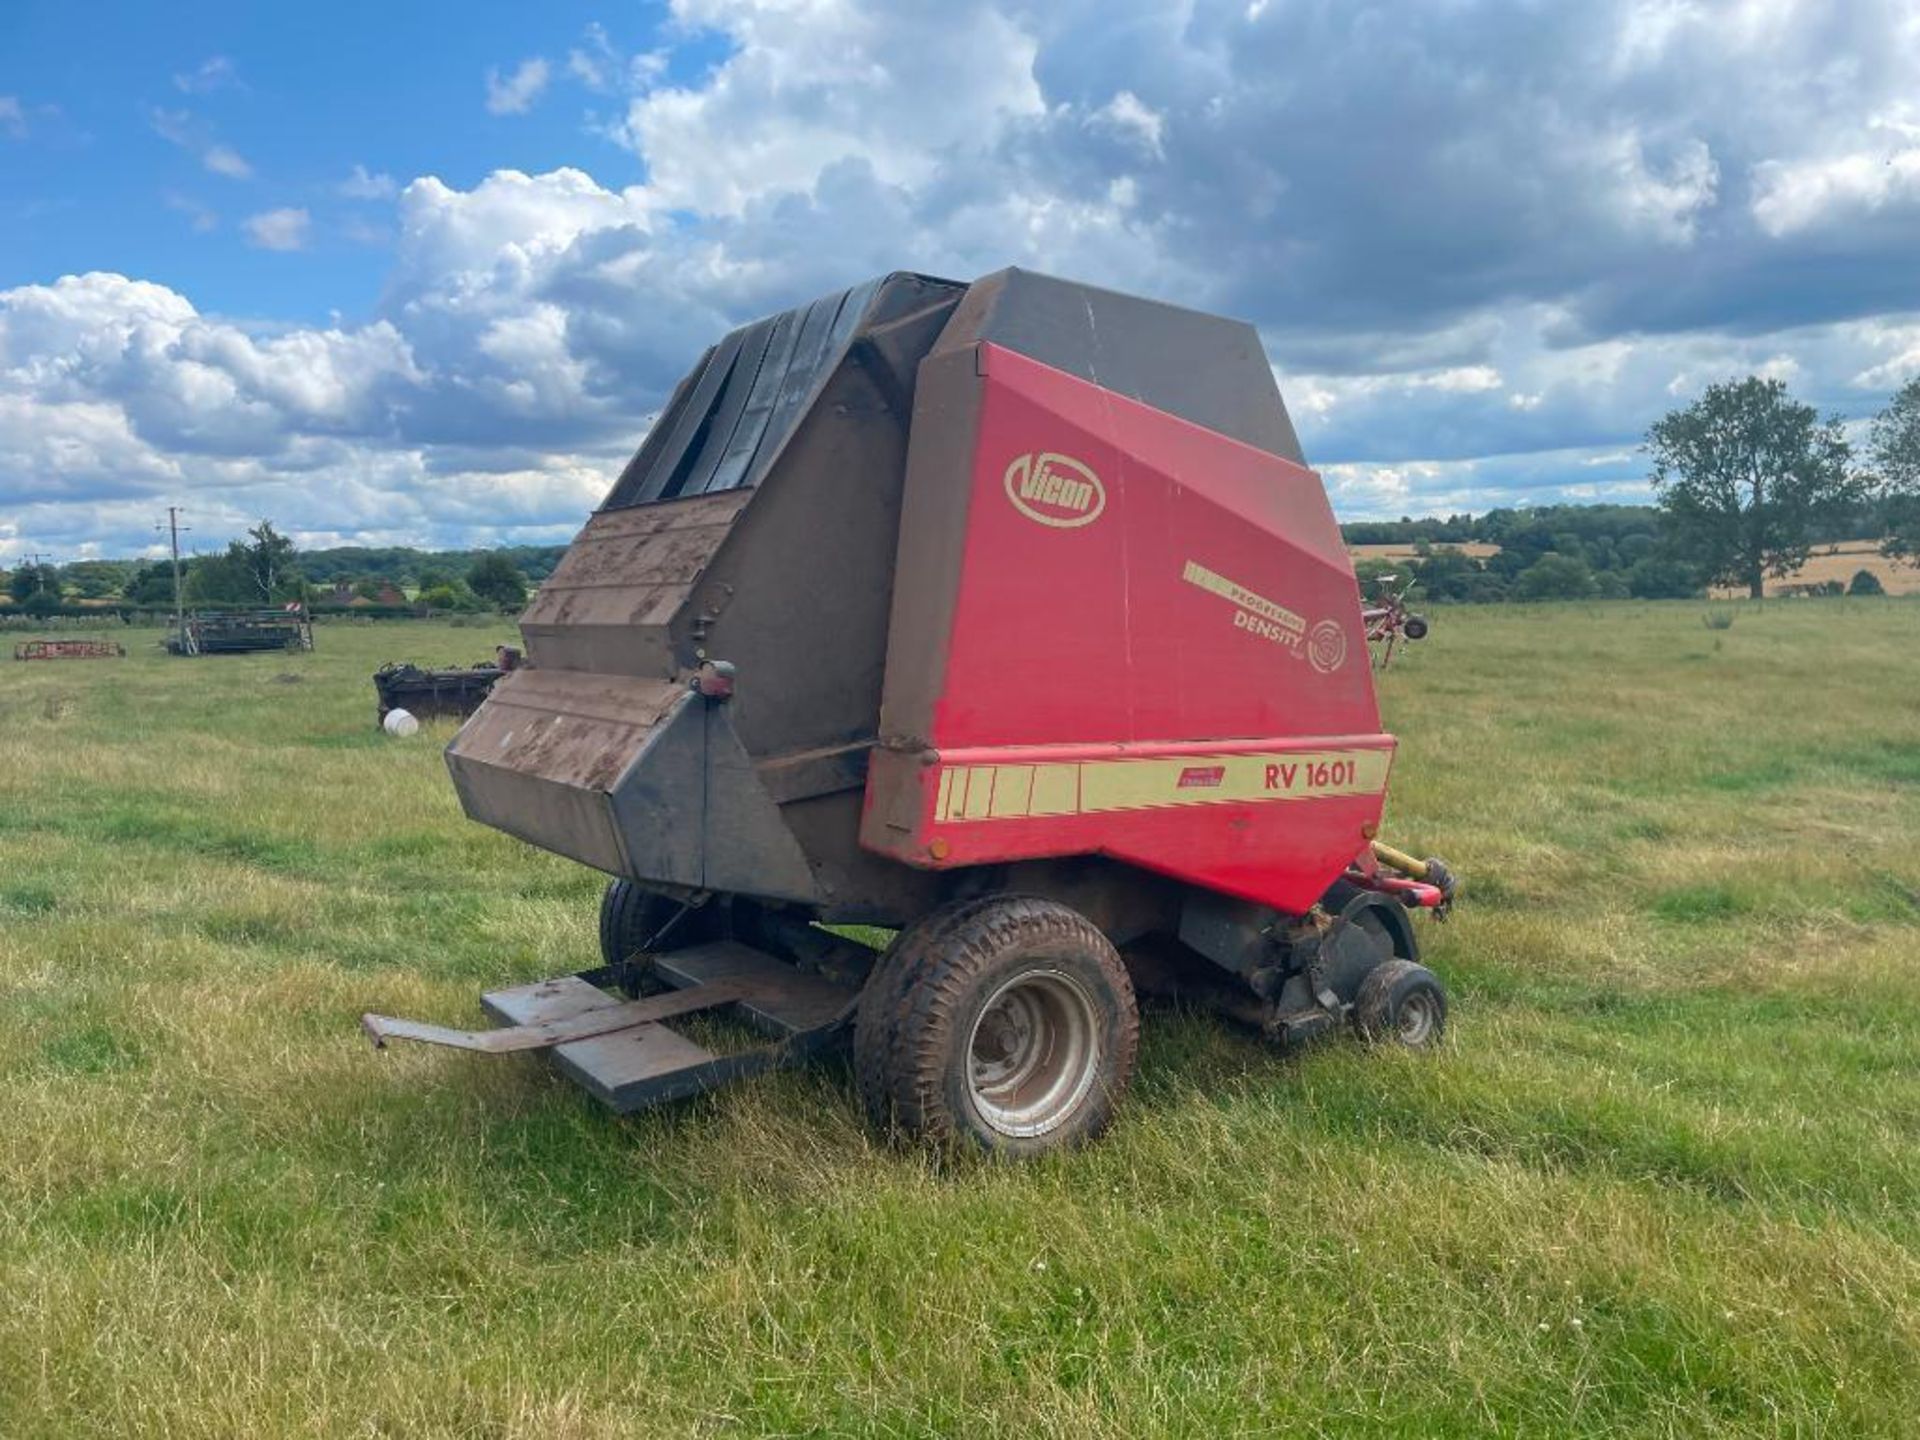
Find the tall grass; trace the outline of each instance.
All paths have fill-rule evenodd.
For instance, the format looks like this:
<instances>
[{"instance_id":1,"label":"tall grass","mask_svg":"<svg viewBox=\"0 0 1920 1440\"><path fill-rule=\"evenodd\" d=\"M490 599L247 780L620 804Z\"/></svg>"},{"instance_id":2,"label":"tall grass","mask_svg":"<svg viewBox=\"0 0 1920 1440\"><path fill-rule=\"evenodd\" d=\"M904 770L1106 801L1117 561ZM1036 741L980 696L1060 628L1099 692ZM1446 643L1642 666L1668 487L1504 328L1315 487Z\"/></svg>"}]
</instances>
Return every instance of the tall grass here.
<instances>
[{"instance_id":1,"label":"tall grass","mask_svg":"<svg viewBox=\"0 0 1920 1440\"><path fill-rule=\"evenodd\" d=\"M1455 920L1424 932L1456 1003L1451 1044L1436 1058L1367 1055L1342 1042L1284 1061L1202 1015L1151 1015L1136 1095L1106 1144L1031 1167L937 1167L871 1143L838 1069L782 1075L629 1121L608 1117L534 1061L366 1049L354 1021L364 1008L473 1022L477 989L590 964L598 877L461 819L437 754L446 726L400 742L375 731L369 673L380 660L472 661L503 634L436 626L321 626L315 654L173 660L140 643L127 659L0 667L0 1435L399 1435L1914 1434L1920 1395L1920 603L1742 606L1738 629L1706 636L1692 605L1452 609L1381 678L1390 723L1402 737L1389 837L1453 861L1468 887Z\"/></svg>"}]
</instances>

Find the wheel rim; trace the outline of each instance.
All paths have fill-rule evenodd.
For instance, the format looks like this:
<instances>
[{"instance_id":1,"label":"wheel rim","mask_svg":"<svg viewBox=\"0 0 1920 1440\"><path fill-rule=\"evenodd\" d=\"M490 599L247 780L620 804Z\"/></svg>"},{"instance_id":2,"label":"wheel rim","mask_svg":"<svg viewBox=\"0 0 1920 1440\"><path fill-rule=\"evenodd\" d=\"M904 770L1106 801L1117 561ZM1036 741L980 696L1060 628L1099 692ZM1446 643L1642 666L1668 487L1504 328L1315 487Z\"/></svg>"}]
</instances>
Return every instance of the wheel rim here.
<instances>
[{"instance_id":1,"label":"wheel rim","mask_svg":"<svg viewBox=\"0 0 1920 1440\"><path fill-rule=\"evenodd\" d=\"M1099 1045L1095 1006L1089 993L1078 981L1058 970L1027 971L1002 983L987 1000L974 1023L968 1046L968 1076L971 1101L980 1118L997 1133L1016 1138L1043 1135L1063 1124L1092 1090L1098 1071Z\"/></svg>"},{"instance_id":2,"label":"wheel rim","mask_svg":"<svg viewBox=\"0 0 1920 1440\"><path fill-rule=\"evenodd\" d=\"M1396 1034L1401 1044L1411 1047L1417 1047L1426 1044L1438 1029L1439 1019L1433 997L1423 990L1417 990L1403 998L1397 1010L1396 1021Z\"/></svg>"}]
</instances>

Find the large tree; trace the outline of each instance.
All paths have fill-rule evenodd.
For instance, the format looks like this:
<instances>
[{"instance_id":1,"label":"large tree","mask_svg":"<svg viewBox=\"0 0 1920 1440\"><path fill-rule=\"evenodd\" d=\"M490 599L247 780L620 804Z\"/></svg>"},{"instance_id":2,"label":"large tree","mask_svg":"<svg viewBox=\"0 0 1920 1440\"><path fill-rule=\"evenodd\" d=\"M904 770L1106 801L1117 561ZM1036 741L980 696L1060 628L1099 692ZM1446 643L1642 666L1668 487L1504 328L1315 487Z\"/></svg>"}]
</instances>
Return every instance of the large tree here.
<instances>
[{"instance_id":1,"label":"large tree","mask_svg":"<svg viewBox=\"0 0 1920 1440\"><path fill-rule=\"evenodd\" d=\"M517 610L525 606L527 599L527 585L525 576L506 556L498 553L489 553L479 557L468 571L466 577L467 585L474 594L501 610Z\"/></svg>"},{"instance_id":2,"label":"large tree","mask_svg":"<svg viewBox=\"0 0 1920 1440\"><path fill-rule=\"evenodd\" d=\"M144 564L138 568L124 586L122 592L124 599L133 604L155 606L171 604L174 598L173 589L174 578L171 563L163 560Z\"/></svg>"},{"instance_id":3,"label":"large tree","mask_svg":"<svg viewBox=\"0 0 1920 1440\"><path fill-rule=\"evenodd\" d=\"M50 596L56 606L62 595L62 586L58 569L54 565L25 562L15 569L9 579L8 588L12 599L17 603L24 605L40 596Z\"/></svg>"},{"instance_id":4,"label":"large tree","mask_svg":"<svg viewBox=\"0 0 1920 1440\"><path fill-rule=\"evenodd\" d=\"M186 564L183 587L185 603L192 605L242 606L254 603L258 596L253 580L239 552L243 548L238 541L230 543L227 553L195 557Z\"/></svg>"},{"instance_id":5,"label":"large tree","mask_svg":"<svg viewBox=\"0 0 1920 1440\"><path fill-rule=\"evenodd\" d=\"M1523 601L1538 601L1589 598L1596 594L1596 582L1592 569L1583 558L1550 551L1520 574L1512 587L1513 598Z\"/></svg>"},{"instance_id":6,"label":"large tree","mask_svg":"<svg viewBox=\"0 0 1920 1440\"><path fill-rule=\"evenodd\" d=\"M279 599L297 597L302 593L300 573L295 562L295 546L291 540L275 531L270 520L263 519L259 525L248 530L246 541L232 541L229 547L229 560L247 575L252 591L264 605Z\"/></svg>"},{"instance_id":7,"label":"large tree","mask_svg":"<svg viewBox=\"0 0 1920 1440\"><path fill-rule=\"evenodd\" d=\"M84 560L70 563L62 568L60 577L64 587L82 599L100 599L122 593L124 586L137 568L135 561Z\"/></svg>"},{"instance_id":8,"label":"large tree","mask_svg":"<svg viewBox=\"0 0 1920 1440\"><path fill-rule=\"evenodd\" d=\"M1873 420L1869 434L1869 450L1875 469L1876 487L1884 503L1884 513L1888 531L1882 546L1887 555L1920 561L1920 376L1914 377L1897 391L1886 409Z\"/></svg>"},{"instance_id":9,"label":"large tree","mask_svg":"<svg viewBox=\"0 0 1920 1440\"><path fill-rule=\"evenodd\" d=\"M1864 488L1852 473L1850 449L1836 417L1822 423L1813 407L1793 400L1782 380L1753 377L1710 386L1697 401L1662 418L1648 431L1647 448L1653 460L1652 478L1678 550L1713 584L1745 584L1754 599L1762 597L1765 577L1790 574L1806 561L1820 521L1857 499Z\"/></svg>"}]
</instances>

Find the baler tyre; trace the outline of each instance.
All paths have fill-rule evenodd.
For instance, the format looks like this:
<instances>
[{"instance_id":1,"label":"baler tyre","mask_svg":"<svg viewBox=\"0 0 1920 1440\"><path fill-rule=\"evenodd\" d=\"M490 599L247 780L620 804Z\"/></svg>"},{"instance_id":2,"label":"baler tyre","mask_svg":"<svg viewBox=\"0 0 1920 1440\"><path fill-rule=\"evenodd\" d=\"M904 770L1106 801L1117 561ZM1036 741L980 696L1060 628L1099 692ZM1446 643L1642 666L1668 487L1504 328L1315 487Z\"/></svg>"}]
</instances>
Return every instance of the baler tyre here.
<instances>
[{"instance_id":1,"label":"baler tyre","mask_svg":"<svg viewBox=\"0 0 1920 1440\"><path fill-rule=\"evenodd\" d=\"M1092 923L1065 906L1041 899L1002 897L950 907L901 935L863 993L855 1031L855 1064L861 1095L876 1126L904 1137L938 1146L965 1144L1020 1158L1084 1142L1103 1133L1131 1076L1138 1045L1138 1010L1127 973L1114 948Z\"/></svg>"},{"instance_id":2,"label":"baler tyre","mask_svg":"<svg viewBox=\"0 0 1920 1440\"><path fill-rule=\"evenodd\" d=\"M884 1131L894 1130L890 1059L896 1044L905 1008L904 992L924 970L924 955L945 943L946 936L983 907L998 904L1001 897L976 897L949 903L899 931L876 964L860 994L854 1037L855 1081L862 1104L877 1127Z\"/></svg>"},{"instance_id":3,"label":"baler tyre","mask_svg":"<svg viewBox=\"0 0 1920 1440\"><path fill-rule=\"evenodd\" d=\"M1421 964L1395 958L1377 966L1362 980L1354 1005L1354 1020L1362 1037L1374 1044L1395 1043L1412 1050L1436 1048L1444 1034L1447 1006L1444 988L1436 975Z\"/></svg>"},{"instance_id":4,"label":"baler tyre","mask_svg":"<svg viewBox=\"0 0 1920 1440\"><path fill-rule=\"evenodd\" d=\"M1422 616L1415 614L1407 617L1402 628L1407 640L1419 640L1426 637L1429 632L1429 626L1427 620Z\"/></svg>"}]
</instances>

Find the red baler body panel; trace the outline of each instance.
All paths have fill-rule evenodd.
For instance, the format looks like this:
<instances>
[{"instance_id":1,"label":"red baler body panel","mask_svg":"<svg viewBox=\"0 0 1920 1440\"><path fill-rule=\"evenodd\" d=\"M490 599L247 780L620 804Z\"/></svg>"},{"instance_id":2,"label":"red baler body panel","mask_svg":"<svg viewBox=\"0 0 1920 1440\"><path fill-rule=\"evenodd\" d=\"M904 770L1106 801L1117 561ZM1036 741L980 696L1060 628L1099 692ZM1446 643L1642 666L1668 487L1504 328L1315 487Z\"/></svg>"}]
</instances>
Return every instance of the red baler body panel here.
<instances>
[{"instance_id":1,"label":"red baler body panel","mask_svg":"<svg viewBox=\"0 0 1920 1440\"><path fill-rule=\"evenodd\" d=\"M945 635L926 638L945 649L936 694L915 720L926 733L886 735L870 769L863 844L911 864L934 868L1095 853L1296 913L1310 907L1363 849L1381 814L1394 740L1381 732L1356 583L1320 480L1311 470L1010 351L981 342L970 375L978 417L965 469L966 519ZM904 534L895 588L917 583Z\"/></svg>"}]
</instances>

